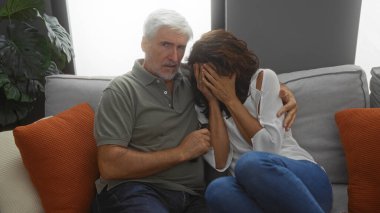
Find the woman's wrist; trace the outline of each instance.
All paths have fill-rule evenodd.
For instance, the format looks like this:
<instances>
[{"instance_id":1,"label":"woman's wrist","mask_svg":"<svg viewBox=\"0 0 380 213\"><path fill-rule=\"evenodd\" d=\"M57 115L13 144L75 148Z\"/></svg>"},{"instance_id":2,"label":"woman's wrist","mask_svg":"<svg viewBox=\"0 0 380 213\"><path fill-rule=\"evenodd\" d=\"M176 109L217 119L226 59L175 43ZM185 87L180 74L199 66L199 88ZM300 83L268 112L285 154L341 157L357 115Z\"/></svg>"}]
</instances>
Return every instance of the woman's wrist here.
<instances>
[{"instance_id":1,"label":"woman's wrist","mask_svg":"<svg viewBox=\"0 0 380 213\"><path fill-rule=\"evenodd\" d=\"M225 104L227 108L232 109L238 104L241 104L240 100L236 97L237 98L234 98L223 103Z\"/></svg>"},{"instance_id":2,"label":"woman's wrist","mask_svg":"<svg viewBox=\"0 0 380 213\"><path fill-rule=\"evenodd\" d=\"M215 97L214 99L212 99L208 100L208 105L210 106L214 105L219 106L218 101Z\"/></svg>"}]
</instances>

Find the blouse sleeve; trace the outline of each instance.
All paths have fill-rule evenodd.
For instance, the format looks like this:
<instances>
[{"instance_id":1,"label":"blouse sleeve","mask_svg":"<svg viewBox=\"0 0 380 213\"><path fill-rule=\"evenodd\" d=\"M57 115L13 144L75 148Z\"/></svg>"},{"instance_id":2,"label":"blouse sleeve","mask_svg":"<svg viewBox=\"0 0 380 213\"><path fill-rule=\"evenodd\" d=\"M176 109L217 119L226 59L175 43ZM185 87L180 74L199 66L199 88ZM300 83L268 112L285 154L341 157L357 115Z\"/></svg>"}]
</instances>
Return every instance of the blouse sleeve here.
<instances>
[{"instance_id":1,"label":"blouse sleeve","mask_svg":"<svg viewBox=\"0 0 380 213\"><path fill-rule=\"evenodd\" d=\"M230 149L227 159L225 167L221 169L217 169L216 166L215 160L214 149L212 148L210 148L208 152L203 155L203 157L208 164L212 167L219 172L223 172L228 169L232 161L232 156L233 152L231 144L230 145ZM203 109L204 108L198 107L200 106L195 105L196 113L197 111L198 120L200 124L208 124L208 118L202 113Z\"/></svg>"},{"instance_id":2,"label":"blouse sleeve","mask_svg":"<svg viewBox=\"0 0 380 213\"><path fill-rule=\"evenodd\" d=\"M251 91L255 90L260 95L251 95L253 102L257 104L256 109L259 109L257 113L258 114L257 118L263 128L254 135L251 139L253 150L275 153L278 153L282 145L284 132L283 123L284 116L277 117L276 112L283 106L281 98L279 97L280 85L279 81L276 74L271 70L263 70L263 78L261 90L257 91L256 86L256 78L251 84Z\"/></svg>"}]
</instances>

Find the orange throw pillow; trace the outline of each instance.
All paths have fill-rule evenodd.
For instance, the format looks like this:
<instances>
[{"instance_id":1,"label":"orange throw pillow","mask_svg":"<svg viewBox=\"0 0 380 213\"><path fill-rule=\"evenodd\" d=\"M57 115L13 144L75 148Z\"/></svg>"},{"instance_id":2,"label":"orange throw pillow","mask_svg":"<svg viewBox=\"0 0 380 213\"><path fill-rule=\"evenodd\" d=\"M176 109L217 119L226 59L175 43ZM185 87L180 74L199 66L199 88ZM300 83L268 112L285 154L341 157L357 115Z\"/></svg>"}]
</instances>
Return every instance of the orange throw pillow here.
<instances>
[{"instance_id":1,"label":"orange throw pillow","mask_svg":"<svg viewBox=\"0 0 380 213\"><path fill-rule=\"evenodd\" d=\"M95 193L95 187L94 182L98 176L96 143L93 135L94 113L91 107L87 104L80 104L63 112L51 117L37 121L29 125L17 127L13 132L15 138L15 142L19 149L22 157L23 162L40 197L43 207L46 212L90 212L91 203Z\"/></svg>"},{"instance_id":2,"label":"orange throw pillow","mask_svg":"<svg viewBox=\"0 0 380 213\"><path fill-rule=\"evenodd\" d=\"M336 122L338 127L341 140L344 149L347 162L348 176L348 209L350 213L369 213L378 212L380 209L380 129L380 108L357 108L355 109L349 109L338 112L335 116Z\"/></svg>"}]
</instances>

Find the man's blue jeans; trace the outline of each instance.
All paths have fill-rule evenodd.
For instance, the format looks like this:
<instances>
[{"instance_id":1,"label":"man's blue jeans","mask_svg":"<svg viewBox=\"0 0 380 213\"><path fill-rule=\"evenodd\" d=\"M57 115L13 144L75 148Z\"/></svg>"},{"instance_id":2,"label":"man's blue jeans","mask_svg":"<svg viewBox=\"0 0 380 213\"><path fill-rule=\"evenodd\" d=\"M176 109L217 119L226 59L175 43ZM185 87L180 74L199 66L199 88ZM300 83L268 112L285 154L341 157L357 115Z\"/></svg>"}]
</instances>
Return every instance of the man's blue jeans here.
<instances>
[{"instance_id":1,"label":"man's blue jeans","mask_svg":"<svg viewBox=\"0 0 380 213\"><path fill-rule=\"evenodd\" d=\"M238 161L235 170L235 177L229 176L219 178L210 183L206 190L205 196L210 212L238 212L240 213L251 212L279 213L277 212L290 213L313 213L330 212L332 205L332 187L326 174L320 166L311 162L304 160L294 160L274 154L262 152L250 152L243 155Z\"/></svg>"},{"instance_id":2,"label":"man's blue jeans","mask_svg":"<svg viewBox=\"0 0 380 213\"><path fill-rule=\"evenodd\" d=\"M115 187L109 190L104 189L101 193L97 195L93 205L93 213L130 213L134 212L159 213L204 213L208 212L204 198L201 196L194 195L184 192L169 190L158 188L150 184L135 182L126 182Z\"/></svg>"}]
</instances>

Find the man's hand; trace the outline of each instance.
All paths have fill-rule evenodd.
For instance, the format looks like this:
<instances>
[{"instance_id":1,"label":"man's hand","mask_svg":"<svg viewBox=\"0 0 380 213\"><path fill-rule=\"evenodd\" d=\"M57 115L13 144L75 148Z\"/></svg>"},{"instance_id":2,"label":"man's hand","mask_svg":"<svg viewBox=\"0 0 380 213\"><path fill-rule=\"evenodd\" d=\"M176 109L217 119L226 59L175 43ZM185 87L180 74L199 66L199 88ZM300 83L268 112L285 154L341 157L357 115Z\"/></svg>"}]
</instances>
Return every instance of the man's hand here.
<instances>
[{"instance_id":1,"label":"man's hand","mask_svg":"<svg viewBox=\"0 0 380 213\"><path fill-rule=\"evenodd\" d=\"M199 156L204 154L209 150L210 146L210 133L208 129L201 129L192 132L186 136L178 147L180 149L180 153L183 157L184 161L189 160L199 157Z\"/></svg>"},{"instance_id":2,"label":"man's hand","mask_svg":"<svg viewBox=\"0 0 380 213\"><path fill-rule=\"evenodd\" d=\"M297 108L296 100L294 95L292 92L286 85L282 84L281 85L280 90L280 94L279 95L282 100L284 105L277 113L277 115L278 117L285 113L284 125L284 129L285 128L287 132L293 124L295 120L296 116Z\"/></svg>"}]
</instances>

